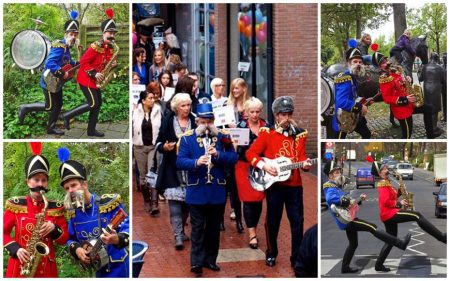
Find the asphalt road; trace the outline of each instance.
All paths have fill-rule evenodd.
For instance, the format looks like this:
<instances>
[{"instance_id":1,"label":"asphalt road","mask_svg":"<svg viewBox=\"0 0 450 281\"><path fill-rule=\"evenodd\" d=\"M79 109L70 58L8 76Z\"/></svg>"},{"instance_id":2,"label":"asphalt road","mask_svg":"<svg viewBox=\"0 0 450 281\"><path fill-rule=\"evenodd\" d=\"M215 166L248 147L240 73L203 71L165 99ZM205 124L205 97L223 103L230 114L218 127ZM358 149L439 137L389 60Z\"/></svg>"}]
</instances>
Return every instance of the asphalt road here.
<instances>
[{"instance_id":1,"label":"asphalt road","mask_svg":"<svg viewBox=\"0 0 450 281\"><path fill-rule=\"evenodd\" d=\"M376 259L384 243L368 233L359 232L359 245L352 260L351 265L362 269L354 274L344 274L340 272L343 253L348 244L345 232L338 229L331 215L329 210L322 210L321 219L321 276L326 277L439 277L446 277L447 264L446 253L446 245L438 241L424 231L414 222L399 223L398 237L403 237L409 232L413 235L408 248L404 251L394 247L384 264L392 269L387 273L376 272L374 268ZM442 231L446 231L446 218L437 219L434 215L434 197L432 192L439 190L432 181L433 177L432 172L415 169L413 181L405 180L408 192L414 193L415 210L420 212L433 224ZM363 192L367 194L367 199L360 207L358 217L376 224L385 229L379 217L377 190L369 186L351 190L351 197L357 197ZM369 167L370 163L352 162L352 175L357 167ZM344 175L348 175L348 162L344 168Z\"/></svg>"}]
</instances>

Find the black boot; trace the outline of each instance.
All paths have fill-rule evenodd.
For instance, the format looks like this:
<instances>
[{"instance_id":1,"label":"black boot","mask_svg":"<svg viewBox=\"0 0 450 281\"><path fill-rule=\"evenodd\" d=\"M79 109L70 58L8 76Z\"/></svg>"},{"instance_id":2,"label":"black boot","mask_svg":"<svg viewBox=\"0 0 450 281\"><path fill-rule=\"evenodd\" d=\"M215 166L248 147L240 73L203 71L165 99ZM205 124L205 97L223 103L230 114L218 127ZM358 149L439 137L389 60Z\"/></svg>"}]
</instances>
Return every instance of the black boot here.
<instances>
[{"instance_id":1,"label":"black boot","mask_svg":"<svg viewBox=\"0 0 450 281\"><path fill-rule=\"evenodd\" d=\"M386 244L385 244L381 250L376 262L375 269L376 271L385 272L389 272L390 270L390 268L386 267L383 265L392 248L392 245Z\"/></svg>"},{"instance_id":2,"label":"black boot","mask_svg":"<svg viewBox=\"0 0 450 281\"><path fill-rule=\"evenodd\" d=\"M236 219L236 228L238 233L242 234L244 232L244 228L241 221Z\"/></svg>"},{"instance_id":3,"label":"black boot","mask_svg":"<svg viewBox=\"0 0 450 281\"><path fill-rule=\"evenodd\" d=\"M96 130L96 126L100 109L101 108L91 109L89 116L89 119L87 131L87 135L90 136L100 137L104 137L104 133L101 132Z\"/></svg>"},{"instance_id":4,"label":"black boot","mask_svg":"<svg viewBox=\"0 0 450 281\"><path fill-rule=\"evenodd\" d=\"M392 112L392 110L390 110L390 122L392 125L392 127L397 128L401 126L395 122L395 120L394 116Z\"/></svg>"},{"instance_id":5,"label":"black boot","mask_svg":"<svg viewBox=\"0 0 450 281\"><path fill-rule=\"evenodd\" d=\"M411 234L409 233L405 236L404 240L401 240L394 236L382 230L378 229L377 228L373 234L376 238L377 238L387 243L400 249L405 250L410 241L411 237Z\"/></svg>"},{"instance_id":6,"label":"black boot","mask_svg":"<svg viewBox=\"0 0 450 281\"><path fill-rule=\"evenodd\" d=\"M80 115L90 110L90 108L89 104L85 103L77 107L62 114L62 117L64 121L64 127L68 130L70 130L70 119L74 118L75 116Z\"/></svg>"},{"instance_id":7,"label":"black boot","mask_svg":"<svg viewBox=\"0 0 450 281\"><path fill-rule=\"evenodd\" d=\"M342 265L341 269L341 273L354 273L358 271L360 269L350 267L350 263L356 249L357 248L354 248L349 245L347 247L343 257Z\"/></svg>"},{"instance_id":8,"label":"black boot","mask_svg":"<svg viewBox=\"0 0 450 281\"><path fill-rule=\"evenodd\" d=\"M61 108L59 107L54 107L50 113L49 114L49 119L47 125L47 133L49 134L60 135L64 135L64 132L56 128L56 124L58 117L60 113Z\"/></svg>"},{"instance_id":9,"label":"black boot","mask_svg":"<svg viewBox=\"0 0 450 281\"><path fill-rule=\"evenodd\" d=\"M19 117L19 124L21 124L22 126L26 113L34 111L45 111L45 103L31 103L29 104L24 104L20 105L19 110L18 119Z\"/></svg>"},{"instance_id":10,"label":"black boot","mask_svg":"<svg viewBox=\"0 0 450 281\"><path fill-rule=\"evenodd\" d=\"M445 233L442 232L438 229L425 218L422 216L421 215L419 219L417 222L420 227L429 234L435 238L439 241L445 243L446 245L446 233Z\"/></svg>"},{"instance_id":11,"label":"black boot","mask_svg":"<svg viewBox=\"0 0 450 281\"><path fill-rule=\"evenodd\" d=\"M225 228L223 216L220 223L220 231L225 231Z\"/></svg>"}]
</instances>

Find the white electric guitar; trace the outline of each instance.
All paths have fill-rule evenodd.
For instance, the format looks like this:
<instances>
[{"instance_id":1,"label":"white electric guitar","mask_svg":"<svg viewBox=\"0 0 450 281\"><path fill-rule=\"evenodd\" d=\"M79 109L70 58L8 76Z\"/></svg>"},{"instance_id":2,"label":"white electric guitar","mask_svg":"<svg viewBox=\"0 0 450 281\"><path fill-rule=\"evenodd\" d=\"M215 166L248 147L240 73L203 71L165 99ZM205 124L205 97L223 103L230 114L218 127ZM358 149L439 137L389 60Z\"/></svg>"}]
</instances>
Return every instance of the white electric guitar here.
<instances>
[{"instance_id":1,"label":"white electric guitar","mask_svg":"<svg viewBox=\"0 0 450 281\"><path fill-rule=\"evenodd\" d=\"M276 168L277 172L277 176L273 176L263 170L256 167L250 167L249 172L249 178L251 185L255 190L259 191L263 191L267 189L276 182L282 182L288 180L291 175L291 170L301 168L308 162L306 161L299 162L294 164L289 158L285 157L281 157L274 159L263 158L264 162L267 163ZM308 163L315 164L317 161L317 159L310 159Z\"/></svg>"}]
</instances>

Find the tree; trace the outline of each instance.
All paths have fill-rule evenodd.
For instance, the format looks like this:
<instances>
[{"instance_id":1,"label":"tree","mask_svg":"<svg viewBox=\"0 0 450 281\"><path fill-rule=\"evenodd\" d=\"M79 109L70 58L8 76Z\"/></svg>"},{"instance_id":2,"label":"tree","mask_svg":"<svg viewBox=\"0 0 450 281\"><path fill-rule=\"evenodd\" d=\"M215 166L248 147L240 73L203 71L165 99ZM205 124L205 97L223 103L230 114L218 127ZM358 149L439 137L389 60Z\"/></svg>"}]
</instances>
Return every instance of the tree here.
<instances>
[{"instance_id":1,"label":"tree","mask_svg":"<svg viewBox=\"0 0 450 281\"><path fill-rule=\"evenodd\" d=\"M412 28L414 34L422 35L428 35L429 41L429 45L430 49L435 51L439 54L446 51L447 27L447 19L446 4L442 3L433 3L431 4L426 4L421 8L416 9L412 9L408 15L408 23Z\"/></svg>"},{"instance_id":2,"label":"tree","mask_svg":"<svg viewBox=\"0 0 450 281\"><path fill-rule=\"evenodd\" d=\"M406 28L407 30L406 19L406 8L404 3L398 3L396 4L392 4L393 8L394 16L394 20L395 38L399 38L403 33Z\"/></svg>"}]
</instances>

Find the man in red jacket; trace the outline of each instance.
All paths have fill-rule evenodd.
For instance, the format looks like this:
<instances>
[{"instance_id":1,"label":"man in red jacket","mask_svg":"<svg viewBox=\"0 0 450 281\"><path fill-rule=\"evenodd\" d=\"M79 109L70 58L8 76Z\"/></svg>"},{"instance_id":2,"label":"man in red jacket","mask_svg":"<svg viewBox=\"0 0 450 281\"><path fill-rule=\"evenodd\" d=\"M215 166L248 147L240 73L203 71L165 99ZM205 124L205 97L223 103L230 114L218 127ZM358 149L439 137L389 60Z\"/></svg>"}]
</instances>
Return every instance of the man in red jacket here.
<instances>
[{"instance_id":1,"label":"man in red jacket","mask_svg":"<svg viewBox=\"0 0 450 281\"><path fill-rule=\"evenodd\" d=\"M293 163L310 160L305 153L307 131L297 127L292 119L294 108L293 99L288 96L283 96L276 99L272 105L272 110L274 114L276 123L274 128L261 127L258 137L250 147L246 153L246 157L253 167L257 167L274 176L277 176L277 169L262 159L261 155L272 160L279 157L288 157ZM291 265L293 268L303 236L303 192L301 176L299 169L294 169L287 181L274 184L273 186L266 190L267 205L266 228L267 245L266 256L266 265L273 266L276 264L276 258L278 254L277 239L283 212L283 205L286 204L286 210L290 224L292 238L291 253ZM307 161L303 168L305 171L309 170L311 164Z\"/></svg>"},{"instance_id":2,"label":"man in red jacket","mask_svg":"<svg viewBox=\"0 0 450 281\"><path fill-rule=\"evenodd\" d=\"M432 224L420 213L416 211L408 210L403 209L403 206L408 206L408 201L404 199L398 201L398 197L402 196L400 189L396 190L393 186L388 176L389 172L387 165L381 165L379 171L379 175L382 179L377 183L378 193L378 198L380 213L380 218L383 222L385 224L386 232L394 236L397 236L398 228L397 223L416 221L419 226L425 231L440 241L446 244L446 233L443 233ZM382 249L377 259L375 267L376 272L377 271L387 272L391 270L383 265L393 246L389 244L385 244Z\"/></svg>"},{"instance_id":3,"label":"man in red jacket","mask_svg":"<svg viewBox=\"0 0 450 281\"><path fill-rule=\"evenodd\" d=\"M70 119L85 112L90 111L87 132L87 136L104 137L104 133L97 131L96 126L102 102L101 89L98 88L97 83L101 83L105 78L104 74L102 73L105 67L111 60L115 52L113 43L115 39L115 35L117 31L115 22L113 18L114 14L112 9L107 9L106 12L108 19L102 22L101 29L103 34L101 39L92 43L88 49L83 55L80 60L80 69L77 76L77 82L78 82L87 102L63 114L64 125L69 131L70 127ZM116 61L111 62L113 67L117 65Z\"/></svg>"},{"instance_id":4,"label":"man in red jacket","mask_svg":"<svg viewBox=\"0 0 450 281\"><path fill-rule=\"evenodd\" d=\"M25 164L26 180L29 190L29 194L25 196L9 198L6 203L3 221L3 244L6 251L10 255L5 277L58 277L54 243L64 245L69 237L66 220L64 216L65 212L63 205L59 202L48 200L47 209L44 211L45 203L41 190L48 191L48 178L49 164L47 159L38 154L29 158ZM33 264L30 260L32 254L27 246L32 236L37 221L36 215L45 211L45 221L40 228L38 235L38 240L46 245L49 254L43 256L38 263L34 276L22 272L22 268L28 263ZM11 233L14 228L14 237L11 237Z\"/></svg>"}]
</instances>

